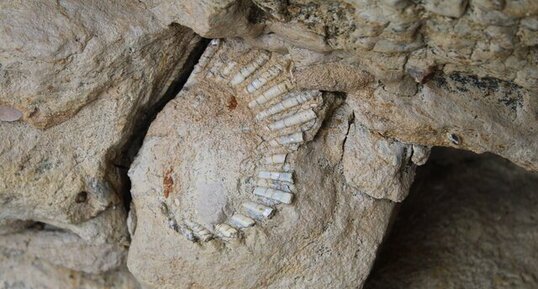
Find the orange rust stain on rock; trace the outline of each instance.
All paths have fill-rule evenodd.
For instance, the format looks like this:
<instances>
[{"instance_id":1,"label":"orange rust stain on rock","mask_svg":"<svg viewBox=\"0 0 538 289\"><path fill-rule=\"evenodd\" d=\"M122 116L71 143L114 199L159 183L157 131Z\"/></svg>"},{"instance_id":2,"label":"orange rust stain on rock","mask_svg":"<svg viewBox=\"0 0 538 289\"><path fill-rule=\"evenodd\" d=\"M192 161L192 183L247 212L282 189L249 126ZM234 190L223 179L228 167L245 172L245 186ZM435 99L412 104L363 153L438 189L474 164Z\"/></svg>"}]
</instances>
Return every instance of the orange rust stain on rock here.
<instances>
[{"instance_id":1,"label":"orange rust stain on rock","mask_svg":"<svg viewBox=\"0 0 538 289\"><path fill-rule=\"evenodd\" d=\"M167 198L168 198L170 193L173 189L174 183L173 179L171 175L173 171L171 167L170 169L166 171L163 179L164 197Z\"/></svg>"},{"instance_id":2,"label":"orange rust stain on rock","mask_svg":"<svg viewBox=\"0 0 538 289\"><path fill-rule=\"evenodd\" d=\"M236 108L238 104L237 100L234 96L230 96L232 97L228 100L227 106L230 111L235 109Z\"/></svg>"}]
</instances>

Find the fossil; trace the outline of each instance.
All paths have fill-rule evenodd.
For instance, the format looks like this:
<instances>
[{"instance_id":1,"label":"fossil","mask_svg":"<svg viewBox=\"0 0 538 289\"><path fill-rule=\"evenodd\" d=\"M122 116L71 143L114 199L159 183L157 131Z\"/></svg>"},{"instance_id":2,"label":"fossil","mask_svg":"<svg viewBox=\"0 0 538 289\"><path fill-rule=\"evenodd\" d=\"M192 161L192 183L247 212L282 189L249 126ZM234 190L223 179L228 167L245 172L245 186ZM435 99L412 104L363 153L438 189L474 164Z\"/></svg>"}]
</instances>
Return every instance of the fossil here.
<instances>
[{"instance_id":1,"label":"fossil","mask_svg":"<svg viewBox=\"0 0 538 289\"><path fill-rule=\"evenodd\" d=\"M231 222L235 227L242 228L253 226L255 223L256 222L252 219L242 214L236 214L231 217Z\"/></svg>"},{"instance_id":2,"label":"fossil","mask_svg":"<svg viewBox=\"0 0 538 289\"><path fill-rule=\"evenodd\" d=\"M214 239L228 240L242 237L242 231L254 226L263 226L265 222L277 213L280 206L293 206L293 202L301 200L295 197L300 194L295 185L294 155L299 148L314 137L324 117L323 109L327 106L322 93L318 91L301 91L296 89L293 80L283 67L290 67L290 60L278 54L256 49L234 49L232 53L226 50L227 41L213 40L200 59L186 85L188 91L193 90L195 95L193 107L202 109L206 100L216 97L228 98L226 107L230 112L235 109L244 109L249 118L234 124L238 131L257 135L261 142L255 147L246 151L246 158L253 162L253 167L244 179L251 180L249 185L242 189L248 193L244 196L239 192L231 195L221 186L217 167L210 169L211 176L204 176L208 183L196 185L184 192L179 192L187 203L197 202L201 205L196 210L187 204L182 207L182 201L175 197L166 208L165 216L173 229L189 240L196 242L207 242ZM210 156L201 156L201 161L211 160ZM161 202L168 202L168 198L161 198ZM197 90L198 85L206 88ZM211 88L218 92L211 94Z\"/></svg>"},{"instance_id":3,"label":"fossil","mask_svg":"<svg viewBox=\"0 0 538 289\"><path fill-rule=\"evenodd\" d=\"M225 238L234 238L238 237L238 232L236 229L225 223L221 224L219 224L215 226L215 228L219 235L220 235Z\"/></svg>"},{"instance_id":4,"label":"fossil","mask_svg":"<svg viewBox=\"0 0 538 289\"><path fill-rule=\"evenodd\" d=\"M247 202L242 204L246 212L250 215L255 218L270 218L273 216L274 210L273 208L252 202Z\"/></svg>"},{"instance_id":5,"label":"fossil","mask_svg":"<svg viewBox=\"0 0 538 289\"><path fill-rule=\"evenodd\" d=\"M282 191L275 189L263 187L257 187L254 191L253 193L258 196L273 200L287 204L291 204L291 203L293 199L293 194Z\"/></svg>"},{"instance_id":6,"label":"fossil","mask_svg":"<svg viewBox=\"0 0 538 289\"><path fill-rule=\"evenodd\" d=\"M286 158L286 154L275 154L264 158L264 164L281 164L285 163Z\"/></svg>"},{"instance_id":7,"label":"fossil","mask_svg":"<svg viewBox=\"0 0 538 289\"><path fill-rule=\"evenodd\" d=\"M290 90L290 86L291 86L288 80L284 80L284 81L271 87L265 91L255 99L251 102L249 103L249 107L252 108L265 104L289 92Z\"/></svg>"},{"instance_id":8,"label":"fossil","mask_svg":"<svg viewBox=\"0 0 538 289\"><path fill-rule=\"evenodd\" d=\"M230 84L234 86L238 85L244 81L250 76L257 70L261 67L269 60L269 56L266 52L262 52L251 62L239 70L239 72L231 79Z\"/></svg>"},{"instance_id":9,"label":"fossil","mask_svg":"<svg viewBox=\"0 0 538 289\"><path fill-rule=\"evenodd\" d=\"M249 83L246 89L247 93L252 93L256 91L270 81L279 75L283 70L282 66L279 64L275 64L267 69L267 70L258 77L254 79L251 83Z\"/></svg>"},{"instance_id":10,"label":"fossil","mask_svg":"<svg viewBox=\"0 0 538 289\"><path fill-rule=\"evenodd\" d=\"M294 107L298 105L302 104L312 99L316 95L310 92L302 92L293 95L286 99L282 101L277 103L270 107L260 112L256 116L256 120L262 120L268 117Z\"/></svg>"}]
</instances>

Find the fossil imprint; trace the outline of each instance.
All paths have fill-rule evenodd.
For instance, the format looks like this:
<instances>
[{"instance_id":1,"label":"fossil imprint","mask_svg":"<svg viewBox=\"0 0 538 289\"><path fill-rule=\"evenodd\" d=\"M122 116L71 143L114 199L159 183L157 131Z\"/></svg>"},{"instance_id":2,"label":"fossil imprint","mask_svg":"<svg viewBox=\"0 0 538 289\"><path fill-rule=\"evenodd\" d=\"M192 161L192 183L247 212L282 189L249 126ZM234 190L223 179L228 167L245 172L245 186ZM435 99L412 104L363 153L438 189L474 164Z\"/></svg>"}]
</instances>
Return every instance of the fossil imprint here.
<instances>
[{"instance_id":1,"label":"fossil imprint","mask_svg":"<svg viewBox=\"0 0 538 289\"><path fill-rule=\"evenodd\" d=\"M188 81L186 86L193 86L203 81L213 87L220 87L224 90L231 91L251 112L253 127L248 129L254 129L263 140L253 158L256 164L255 172L250 177L253 181L248 201L235 202L232 213L224 221L212 226L203 225L193 216L174 215L174 223L187 227L176 231L189 240L197 242L205 242L215 239L228 240L241 237L241 231L253 226L263 225L263 223L277 214L280 206L293 206L293 202L300 201L296 196L298 192L295 183L297 175L294 170L294 155L299 148L314 137L325 115L321 111L325 105L322 93L318 91L298 91L285 67L289 67L290 61L282 55L261 50L250 49L232 56L225 50L226 42L214 39L201 57ZM238 123L238 128L244 124Z\"/></svg>"}]
</instances>

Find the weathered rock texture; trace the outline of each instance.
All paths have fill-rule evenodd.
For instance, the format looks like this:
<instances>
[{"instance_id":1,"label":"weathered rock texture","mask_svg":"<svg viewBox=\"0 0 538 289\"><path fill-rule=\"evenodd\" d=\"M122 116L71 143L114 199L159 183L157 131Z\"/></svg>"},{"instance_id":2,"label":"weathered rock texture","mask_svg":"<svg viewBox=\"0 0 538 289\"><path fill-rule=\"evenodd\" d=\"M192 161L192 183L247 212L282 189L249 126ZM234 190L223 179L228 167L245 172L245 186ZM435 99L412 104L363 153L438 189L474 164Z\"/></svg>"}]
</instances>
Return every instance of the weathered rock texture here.
<instances>
[{"instance_id":1,"label":"weathered rock texture","mask_svg":"<svg viewBox=\"0 0 538 289\"><path fill-rule=\"evenodd\" d=\"M89 3L78 1L3 1L0 5L0 116L0 233L0 246L3 252L2 260L10 259L14 256L38 260L73 270L94 274L118 268L124 261L129 240L126 223L126 209L123 204L130 145L137 133L142 132L141 122L164 98L170 85L192 68L191 59L199 45L201 38L188 29L178 25L162 26L143 5L134 1L96 1ZM10 273L1 278L9 278L16 276Z\"/></svg>"},{"instance_id":2,"label":"weathered rock texture","mask_svg":"<svg viewBox=\"0 0 538 289\"><path fill-rule=\"evenodd\" d=\"M294 61L293 71L299 87L349 92L349 100L357 100L353 106L357 118L369 129L402 141L430 146L453 146L478 152L490 151L503 156L528 169L538 170L538 135L537 121L538 101L535 95L538 90L538 4L534 1L467 1L463 0L445 1L432 0L422 1L319 1L297 0L290 1L256 0L249 4L245 1L231 1L224 5L219 1L205 1L192 3L186 11L204 11L196 22L190 17L169 18L162 7L170 7L171 0L153 0L151 5L156 14L191 27L199 33L212 37L241 36L255 46L282 52L288 52ZM240 19L250 19L250 29L246 29L244 24L224 28L218 24L228 11L242 12ZM218 20L212 26L202 17L210 15Z\"/></svg>"},{"instance_id":3,"label":"weathered rock texture","mask_svg":"<svg viewBox=\"0 0 538 289\"><path fill-rule=\"evenodd\" d=\"M412 146L374 136L353 119L352 112L337 94L296 90L289 80L289 58L278 54L251 48L237 41L213 41L181 93L167 105L152 124L130 173L133 184L132 192L137 221L129 254L128 267L139 280L150 288L349 288L360 285L366 277L389 221L394 203L386 200L377 200L368 196L400 198L406 194L415 170L410 158ZM367 161L367 170L378 170L370 181L354 177L348 185L347 176L353 176L354 162ZM247 202L254 202L274 212L273 217L248 210ZM277 154L286 154L282 162L277 161ZM270 177L264 176L264 172L279 172ZM382 186L386 182L393 184L389 190ZM312 118L305 117L305 112L312 112ZM349 165L344 164L343 158L349 158Z\"/></svg>"},{"instance_id":4,"label":"weathered rock texture","mask_svg":"<svg viewBox=\"0 0 538 289\"><path fill-rule=\"evenodd\" d=\"M1 11L11 17L1 17L2 21L14 20L12 29L9 22L4 24L2 37L4 45L16 45L1 50L3 67L2 71L11 85L2 86L1 92L5 103L23 102L18 93L30 96L47 96L32 102L45 113L51 105L62 107L51 113L51 117L58 125L42 130L23 122L1 122L0 160L2 165L0 188L1 217L55 223L79 223L94 217L106 209L119 204L119 169L113 165L122 166L120 156L123 145L133 133L137 118L160 99L169 83L179 75L187 58L199 39L186 29L175 26L167 29L143 31L141 25L153 27L150 14L145 22L122 11L136 8L129 6L124 7L83 5L77 1L67 2L56 8L68 10L47 10L40 2L19 4L2 3L6 8ZM62 54L72 39L61 34L55 38L52 28L43 29L31 15L42 10L53 19L79 21L78 13L103 20L86 24L92 27L95 41L102 38L101 50ZM83 79L95 87L93 101L70 118L66 111L77 112L88 100L82 88L75 90L82 94L65 93L57 97L51 93L32 93L18 89L16 94L10 91L18 86L47 90L47 86L57 85L63 89L67 88L62 82L25 75L21 67L34 67L34 60L45 65L70 62L74 70L59 68L78 84ZM22 32L14 34L15 25L29 35L36 44L29 43L25 49L34 49L41 57L21 55L21 50L10 37L26 35ZM45 40L40 40L39 33L58 42L58 47L38 48ZM112 33L121 45L111 47L106 33L99 33L99 29ZM122 13L134 22L125 23L106 13ZM69 35L78 34L77 27L66 22L64 26ZM100 61L121 56L118 67ZM18 75L43 85L25 83L14 79ZM56 70L45 73L39 73L40 77L58 77ZM107 83L91 80L87 71L94 75ZM24 22L32 26L20 28L15 20ZM80 58L88 63L83 64L73 62L71 58ZM70 120L61 122L56 116L66 116ZM105 68L112 71L108 74L98 68ZM72 98L64 103L58 99ZM54 57L65 56L59 61ZM147 11L140 8L140 13Z\"/></svg>"},{"instance_id":5,"label":"weathered rock texture","mask_svg":"<svg viewBox=\"0 0 538 289\"><path fill-rule=\"evenodd\" d=\"M309 0L293 0L289 1L271 0L237 1L203 1L177 5L171 0L146 1L161 19L178 22L190 27L200 34L215 37L243 36L261 44L290 46L291 44L319 52L339 52L343 58L352 58L366 67L381 80L397 80L407 74L416 77L434 68L446 72L459 71L513 81L518 85L535 90L537 85L536 58L538 4L531 0L518 1L460 0L447 1L431 0L419 1L397 0L321 1ZM225 28L218 24L232 14L237 15L239 25ZM260 27L258 39L252 39L251 30L244 28L244 18L250 20L250 28ZM170 17L170 6L176 6L175 15L188 15L185 17Z\"/></svg>"},{"instance_id":6,"label":"weathered rock texture","mask_svg":"<svg viewBox=\"0 0 538 289\"><path fill-rule=\"evenodd\" d=\"M98 276L118 281L118 289L136 286L121 270L132 237L128 260L129 270L149 288L354 288L363 286L396 204L406 198L417 165L425 164L432 146L450 146L477 152L494 152L528 170L538 170L538 3L533 0L506 1L492 0L328 0L210 0L38 1L5 0L0 3L0 257L3 287L68 287L65 273L81 277L71 287L100 288L110 283L94 282ZM154 113L171 98L202 51L201 38L194 33L213 39L183 90L162 111L152 125L133 167L131 161ZM133 201L130 208L126 176L130 167ZM27 281L17 272L47 272Z\"/></svg>"},{"instance_id":7,"label":"weathered rock texture","mask_svg":"<svg viewBox=\"0 0 538 289\"><path fill-rule=\"evenodd\" d=\"M437 288L538 288L538 196L535 191L538 186L538 176L525 171L502 159L491 155L478 155L450 150L432 151L432 157L427 165L417 170L417 180L408 198L404 201L391 233L385 243L365 289L410 288L416 289Z\"/></svg>"},{"instance_id":8,"label":"weathered rock texture","mask_svg":"<svg viewBox=\"0 0 538 289\"><path fill-rule=\"evenodd\" d=\"M39 128L45 128L67 120L87 104L99 98L104 94L109 94L121 84L134 84L147 91L158 82L158 76L150 76L146 70L151 67L168 64L160 59L177 57L177 48L170 48L183 41L178 37L174 37L174 31L166 31L145 7L136 1L97 1L89 3L71 0L51 2L34 0L28 1L10 0L0 3L0 38L0 74L0 104L11 106L23 112L26 121ZM167 75L169 69L162 68L159 74Z\"/></svg>"},{"instance_id":9,"label":"weathered rock texture","mask_svg":"<svg viewBox=\"0 0 538 289\"><path fill-rule=\"evenodd\" d=\"M108 272L103 274L90 274L64 268L64 267L52 265L39 259L25 259L15 255L7 258L0 256L0 288L4 289L25 288L32 289L36 288L43 289L75 288L80 289L143 289L125 268Z\"/></svg>"}]
</instances>

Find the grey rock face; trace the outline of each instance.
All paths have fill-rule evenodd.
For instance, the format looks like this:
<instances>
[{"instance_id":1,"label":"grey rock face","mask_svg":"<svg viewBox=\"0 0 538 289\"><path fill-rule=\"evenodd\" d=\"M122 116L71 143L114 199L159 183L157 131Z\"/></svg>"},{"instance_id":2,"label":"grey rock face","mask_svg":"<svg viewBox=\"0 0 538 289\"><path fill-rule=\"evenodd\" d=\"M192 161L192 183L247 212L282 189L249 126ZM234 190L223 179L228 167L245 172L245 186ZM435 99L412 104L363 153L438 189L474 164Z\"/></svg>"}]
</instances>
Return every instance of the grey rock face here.
<instances>
[{"instance_id":1,"label":"grey rock face","mask_svg":"<svg viewBox=\"0 0 538 289\"><path fill-rule=\"evenodd\" d=\"M364 288L368 289L409 288L417 289L434 288L536 288L538 284L536 273L538 269L537 257L538 223L537 215L538 199L536 192L538 176L519 168L505 160L490 154L479 155L453 150L439 149L433 152L429 163L417 170L417 182L404 202L392 230L383 247L370 277Z\"/></svg>"},{"instance_id":2,"label":"grey rock face","mask_svg":"<svg viewBox=\"0 0 538 289\"><path fill-rule=\"evenodd\" d=\"M413 146L400 143L396 141L386 139L381 136L370 132L363 127L355 125L351 125L348 137L344 149L343 161L344 175L349 185L356 190L367 194L375 198L391 200L395 202L400 202L406 197L414 177L415 166L411 159L414 154Z\"/></svg>"}]
</instances>

